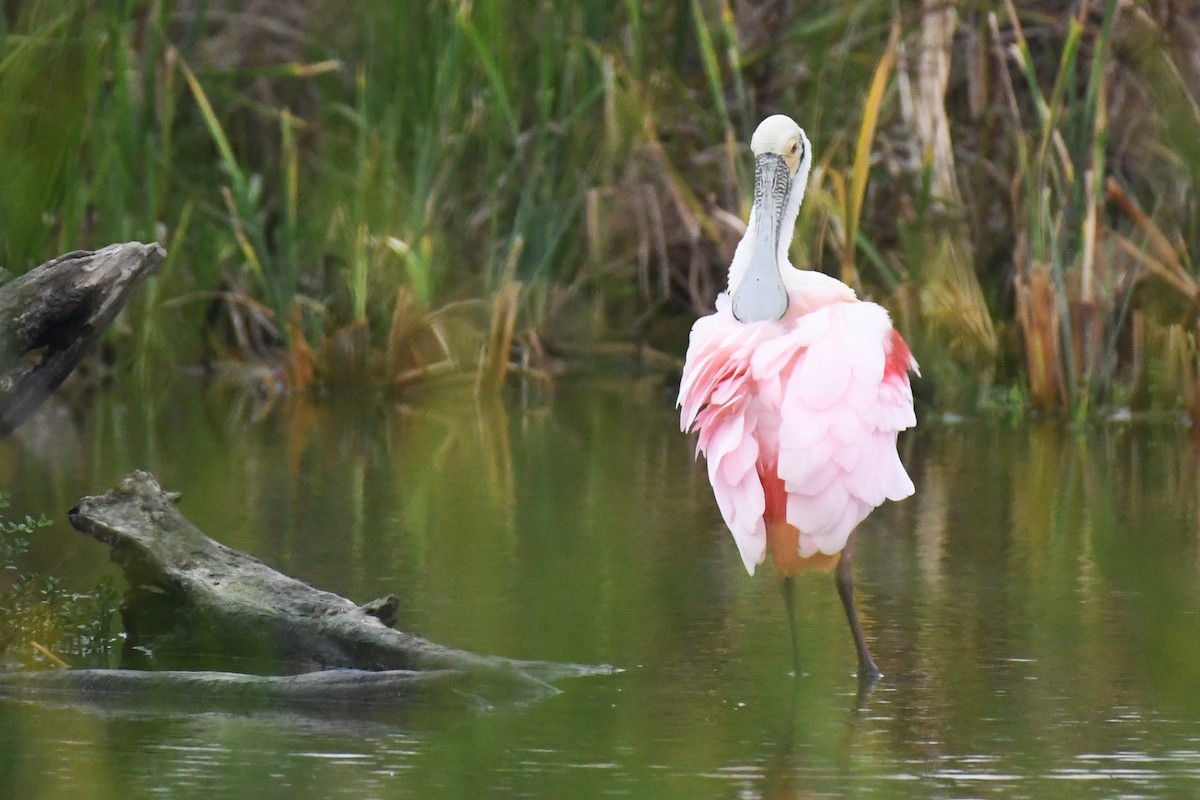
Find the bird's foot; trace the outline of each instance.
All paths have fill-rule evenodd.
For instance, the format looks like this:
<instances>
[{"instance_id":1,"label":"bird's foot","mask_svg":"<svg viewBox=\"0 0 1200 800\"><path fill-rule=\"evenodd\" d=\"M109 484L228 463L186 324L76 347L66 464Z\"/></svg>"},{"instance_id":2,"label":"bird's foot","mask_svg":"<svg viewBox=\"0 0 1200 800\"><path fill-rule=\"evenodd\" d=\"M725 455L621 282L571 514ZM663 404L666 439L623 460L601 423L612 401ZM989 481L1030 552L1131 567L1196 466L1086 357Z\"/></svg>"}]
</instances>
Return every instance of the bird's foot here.
<instances>
[{"instance_id":1,"label":"bird's foot","mask_svg":"<svg viewBox=\"0 0 1200 800\"><path fill-rule=\"evenodd\" d=\"M882 671L878 668L874 662L860 663L857 675L860 684L868 686L872 686L880 680L883 676Z\"/></svg>"},{"instance_id":2,"label":"bird's foot","mask_svg":"<svg viewBox=\"0 0 1200 800\"><path fill-rule=\"evenodd\" d=\"M861 712L868 708L869 702L877 684L883 675L874 662L860 665L857 675L858 681L858 687L855 698L855 707L857 711Z\"/></svg>"}]
</instances>

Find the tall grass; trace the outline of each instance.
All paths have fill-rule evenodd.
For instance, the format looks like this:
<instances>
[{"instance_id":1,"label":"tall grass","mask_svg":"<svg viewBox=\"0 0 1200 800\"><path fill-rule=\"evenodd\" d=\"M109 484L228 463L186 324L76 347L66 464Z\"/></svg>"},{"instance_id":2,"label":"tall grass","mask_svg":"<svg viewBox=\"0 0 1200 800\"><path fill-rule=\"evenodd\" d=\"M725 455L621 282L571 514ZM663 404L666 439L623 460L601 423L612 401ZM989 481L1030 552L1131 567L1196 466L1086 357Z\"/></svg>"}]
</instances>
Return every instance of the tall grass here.
<instances>
[{"instance_id":1,"label":"tall grass","mask_svg":"<svg viewBox=\"0 0 1200 800\"><path fill-rule=\"evenodd\" d=\"M682 351L690 318L710 307L743 226L750 190L745 142L760 117L781 111L798 118L815 144L817 164L792 253L795 263L841 275L865 295L888 303L929 360L955 366L931 373L937 396L975 403L992 381L1021 388L1035 405L1085 414L1097 404L1171 405L1188 402L1198 354L1194 303L1200 76L1166 21L1193 6L1177 0L1164 9L1085 2L1069 13L1001 2L968 8L931 2L900 12L882 0L810 3L778 17L776 5L707 0L352 2L256 4L253 15L233 3L32 1L10 6L0 28L0 261L17 272L59 252L124 239L164 239L172 260L129 312L138 332L118 344L144 375L178 360L242 359L263 364L274 386L360 382L400 386L445 375L490 392L514 369L541 376L555 351L586 355L593 343L628 342L630 355ZM948 72L913 114L921 58L948 58ZM925 113L944 119L949 147L931 151L916 122ZM936 13L954 38L928 36Z\"/></svg>"},{"instance_id":2,"label":"tall grass","mask_svg":"<svg viewBox=\"0 0 1200 800\"><path fill-rule=\"evenodd\" d=\"M1015 141L1019 171L1014 217L1018 245L1014 259L1018 318L1025 336L1028 377L1034 404L1047 408L1066 407L1078 418L1085 417L1097 399L1113 397L1122 370L1120 347L1135 292L1155 276L1146 259L1127 257L1136 247L1119 248L1128 241L1129 221L1143 234L1155 232L1144 216L1125 207L1126 219L1117 221L1122 208L1118 201L1108 210L1108 198L1119 200L1121 179L1110 173L1110 98L1115 66L1112 45L1119 4L1110 0L1093 10L1085 3L1075 15L1068 18L1049 93L1043 90L1036 61L1013 4L1006 0L1006 15L1013 33L1009 59L1024 81L1037 124L1031 135L1019 134ZM1172 275L1185 278L1182 288L1188 298L1193 298L1190 270L1177 265ZM1195 326L1188 314L1165 322ZM1124 78L1122 90L1129 90L1137 79ZM1158 146L1146 137L1137 144ZM1185 397L1195 390L1180 386ZM1167 282L1179 290L1179 280Z\"/></svg>"}]
</instances>

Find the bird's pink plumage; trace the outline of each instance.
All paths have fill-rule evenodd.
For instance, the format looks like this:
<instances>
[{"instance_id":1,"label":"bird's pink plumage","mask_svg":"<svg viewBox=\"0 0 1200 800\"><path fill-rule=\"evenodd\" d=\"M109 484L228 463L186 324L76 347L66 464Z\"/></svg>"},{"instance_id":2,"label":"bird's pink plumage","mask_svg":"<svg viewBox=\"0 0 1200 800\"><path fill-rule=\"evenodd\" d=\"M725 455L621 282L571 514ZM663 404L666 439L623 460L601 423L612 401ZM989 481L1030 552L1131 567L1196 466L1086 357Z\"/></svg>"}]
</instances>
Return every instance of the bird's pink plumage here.
<instances>
[{"instance_id":1,"label":"bird's pink plumage","mask_svg":"<svg viewBox=\"0 0 1200 800\"><path fill-rule=\"evenodd\" d=\"M717 504L751 575L765 557L769 527L794 526L799 559L840 553L854 528L885 499L899 500L912 494L914 488L896 452L897 432L916 424L908 372L917 364L882 306L856 300L848 288L826 276L797 271L789 283L789 312L778 322L741 323L732 314L728 294L718 296L716 313L699 319L693 328L679 395L682 429L698 431L698 453L704 453Z\"/></svg>"}]
</instances>

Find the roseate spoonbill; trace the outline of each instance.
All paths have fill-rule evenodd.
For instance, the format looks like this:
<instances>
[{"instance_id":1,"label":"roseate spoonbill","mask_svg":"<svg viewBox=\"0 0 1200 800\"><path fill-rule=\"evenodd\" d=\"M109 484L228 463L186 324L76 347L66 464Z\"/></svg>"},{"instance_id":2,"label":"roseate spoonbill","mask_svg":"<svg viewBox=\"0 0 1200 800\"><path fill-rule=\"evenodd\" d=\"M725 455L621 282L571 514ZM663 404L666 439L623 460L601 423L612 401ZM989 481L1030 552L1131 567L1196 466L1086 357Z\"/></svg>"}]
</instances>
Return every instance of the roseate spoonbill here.
<instances>
[{"instance_id":1,"label":"roseate spoonbill","mask_svg":"<svg viewBox=\"0 0 1200 800\"><path fill-rule=\"evenodd\" d=\"M729 271L728 290L716 297L716 313L700 318L692 328L678 400L683 431L699 431L697 452L704 454L717 504L751 576L769 549L783 583L797 676L800 670L794 608L794 575L809 568L836 568L835 580L856 646L860 680L872 682L881 676L866 643L853 599L852 556L856 526L885 499L900 500L913 494L914 486L897 455L897 433L916 424L908 372L918 365L882 306L858 300L850 287L822 273L793 268L787 256L812 161L811 146L803 130L788 116L774 115L761 122L750 142L756 160L754 202L745 234L735 252Z\"/></svg>"}]
</instances>

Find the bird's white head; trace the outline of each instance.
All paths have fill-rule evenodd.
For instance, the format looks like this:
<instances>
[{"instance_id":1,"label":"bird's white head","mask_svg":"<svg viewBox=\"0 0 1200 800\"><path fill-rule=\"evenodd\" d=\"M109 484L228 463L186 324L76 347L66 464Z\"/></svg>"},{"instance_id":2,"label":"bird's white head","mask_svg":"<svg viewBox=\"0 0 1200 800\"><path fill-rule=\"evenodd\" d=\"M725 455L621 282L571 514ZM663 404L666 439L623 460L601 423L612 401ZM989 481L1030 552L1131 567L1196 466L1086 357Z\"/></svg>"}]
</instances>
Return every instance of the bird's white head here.
<instances>
[{"instance_id":1,"label":"bird's white head","mask_svg":"<svg viewBox=\"0 0 1200 800\"><path fill-rule=\"evenodd\" d=\"M781 272L782 266L787 264L787 253L810 169L812 157L810 144L803 130L787 115L772 115L761 122L750 141L755 158L755 181L754 204L748 228L731 264L729 289L733 297L732 310L735 317L742 322L777 320L787 311L788 299Z\"/></svg>"}]
</instances>

